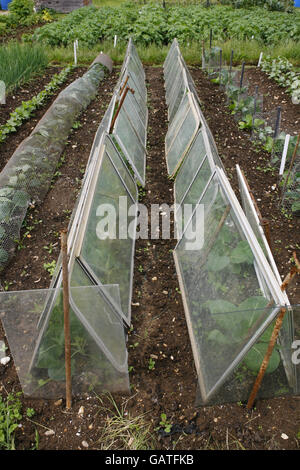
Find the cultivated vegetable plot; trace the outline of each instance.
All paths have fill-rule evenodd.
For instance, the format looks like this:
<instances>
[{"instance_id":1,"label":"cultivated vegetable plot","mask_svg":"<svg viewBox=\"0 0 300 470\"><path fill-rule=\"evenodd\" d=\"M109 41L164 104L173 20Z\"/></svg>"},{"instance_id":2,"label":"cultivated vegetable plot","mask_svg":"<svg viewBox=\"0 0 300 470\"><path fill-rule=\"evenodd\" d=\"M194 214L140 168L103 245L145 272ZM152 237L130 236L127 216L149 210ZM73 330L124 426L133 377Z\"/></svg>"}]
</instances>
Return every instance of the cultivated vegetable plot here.
<instances>
[{"instance_id":1,"label":"cultivated vegetable plot","mask_svg":"<svg viewBox=\"0 0 300 470\"><path fill-rule=\"evenodd\" d=\"M279 57L276 59L271 59L270 56L262 59L261 65L261 69L266 72L269 77L277 82L281 86L287 89L288 93L291 94L293 104L300 104L300 74L295 71L292 64L284 57Z\"/></svg>"},{"instance_id":2,"label":"cultivated vegetable plot","mask_svg":"<svg viewBox=\"0 0 300 470\"><path fill-rule=\"evenodd\" d=\"M298 163L300 152L299 137L290 135L280 130L281 120L281 110L280 106L266 113L263 108L263 98L259 93L257 86L253 95L249 91L249 86L243 78L244 74L244 63L240 72L232 69L232 62L228 68L222 62L222 49L213 47L208 50L203 50L202 57L202 66L211 78L212 82L220 85L227 95L228 107L238 122L239 128L249 132L252 140L259 145L271 155L269 167L277 170L279 175L279 184L282 189L282 201L284 209L293 216L298 216L300 204L299 193ZM289 86L289 90L293 99L297 105L297 89L299 82L297 73L292 70L292 66L288 61L281 58L272 61L268 58L263 61L262 69L271 77L275 79L279 84Z\"/></svg>"},{"instance_id":3,"label":"cultivated vegetable plot","mask_svg":"<svg viewBox=\"0 0 300 470\"><path fill-rule=\"evenodd\" d=\"M134 162L138 168L145 168L145 151L137 156L121 139L133 129L140 136L139 132L145 132L147 118L145 89L143 85L143 69L131 40L128 47L120 78L109 106L95 137L79 198L70 223L68 244L69 256L72 355L72 376L74 394L94 388L100 390L129 391L128 369L124 325L130 326L133 265L138 194L136 180L140 175L126 155L137 157ZM3 322L17 367L20 380L25 394L47 398L59 396L64 389L65 370L64 361L64 338L62 318L62 272L59 258L50 289L3 295L3 303L7 312L15 312L5 316ZM108 238L98 226L97 211L102 204L108 204L115 209L119 230L128 231L131 225L131 237L123 237L118 233L116 237ZM119 198L126 199L128 207L132 207L127 223L121 220ZM123 111L126 116L134 116L136 120L124 120L120 133L118 124ZM24 345L23 327L28 322L28 339ZM116 146L117 138L127 152L121 153ZM20 300L23 296L25 303L21 308ZM94 64L91 70L98 69L99 65ZM135 99L129 99L129 92ZM132 87L126 86L129 81ZM139 103L135 97L139 95Z\"/></svg>"},{"instance_id":4,"label":"cultivated vegetable plot","mask_svg":"<svg viewBox=\"0 0 300 470\"><path fill-rule=\"evenodd\" d=\"M178 6L171 6L167 10L155 3L143 5L136 5L132 3L126 3L118 8L106 7L98 9L91 7L76 10L61 20L39 28L32 36L26 37L30 40L43 42L52 46L72 44L79 36L82 43L91 46L103 39L113 40L115 34L121 39L128 40L130 36L135 43L146 45L153 43L159 44L170 44L175 37L181 42L199 41L209 38L210 30L213 29L215 39L224 41L231 38L250 40L254 38L266 44L273 44L288 39L300 40L300 24L299 15L288 15L278 12L269 12L267 16L264 9L249 10L245 9L235 9L231 7L212 7L208 9L200 5Z\"/></svg>"},{"instance_id":5,"label":"cultivated vegetable plot","mask_svg":"<svg viewBox=\"0 0 300 470\"><path fill-rule=\"evenodd\" d=\"M184 302L186 316L198 378L199 386L197 404L247 400L253 384L254 374L258 372L269 343L275 319L282 306L289 306L289 301L280 288L281 280L270 249L258 221L258 216L253 205L247 185L239 167L238 171L243 211L220 164L203 116L199 118L198 133L193 136L192 143L186 144L185 139L187 131L180 123L184 120L183 115L187 115L187 98L192 94L187 86L176 114L170 124L166 142L176 123L182 146L176 145L177 155L172 158L180 166L175 178L175 199L179 206L176 214L177 232L181 236L173 253ZM290 348L295 336L291 310L285 319L278 345L273 352L267 371L273 379L266 381L260 392L262 397L269 397L284 389L286 393L299 393L297 371L291 359ZM177 72L171 66L173 59L182 71L181 61L175 61L181 55L175 40L164 66L166 81L166 95L170 93L171 76ZM191 238L193 227L202 232L202 244L196 246ZM192 205L188 217L182 217L186 203ZM201 224L196 220L202 208ZM195 98L193 106L198 106L199 99ZM166 145L166 157L168 161L168 145Z\"/></svg>"}]
</instances>

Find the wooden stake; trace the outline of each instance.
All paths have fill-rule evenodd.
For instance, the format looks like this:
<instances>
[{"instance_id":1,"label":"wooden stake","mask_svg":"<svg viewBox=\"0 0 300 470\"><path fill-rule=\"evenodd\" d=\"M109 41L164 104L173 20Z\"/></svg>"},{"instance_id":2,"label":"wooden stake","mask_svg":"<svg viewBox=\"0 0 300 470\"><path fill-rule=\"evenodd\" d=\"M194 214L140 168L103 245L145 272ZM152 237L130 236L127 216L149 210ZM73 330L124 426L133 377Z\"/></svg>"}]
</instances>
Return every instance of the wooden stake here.
<instances>
[{"instance_id":1,"label":"wooden stake","mask_svg":"<svg viewBox=\"0 0 300 470\"><path fill-rule=\"evenodd\" d=\"M271 241L270 223L268 219L264 218L263 217L260 221L262 228L263 226L264 233L270 249L271 253L273 254L272 242Z\"/></svg>"},{"instance_id":2,"label":"wooden stake","mask_svg":"<svg viewBox=\"0 0 300 470\"><path fill-rule=\"evenodd\" d=\"M115 114L115 115L112 120L109 132L111 134L113 130L114 126L115 123L121 109L126 96L129 90L134 94L134 90L132 89L128 86L127 85L119 103L119 105Z\"/></svg>"},{"instance_id":3,"label":"wooden stake","mask_svg":"<svg viewBox=\"0 0 300 470\"><path fill-rule=\"evenodd\" d=\"M128 75L127 75L125 80L120 90L119 95L121 96L123 92L125 87L126 87L129 77Z\"/></svg>"},{"instance_id":4,"label":"wooden stake","mask_svg":"<svg viewBox=\"0 0 300 470\"><path fill-rule=\"evenodd\" d=\"M276 321L267 350L258 374L254 385L247 404L247 408L250 409L252 408L255 399L262 380L269 363L270 358L272 354L276 341L278 337L279 331L282 325L283 319L286 312L286 308L282 308L276 320Z\"/></svg>"},{"instance_id":5,"label":"wooden stake","mask_svg":"<svg viewBox=\"0 0 300 470\"><path fill-rule=\"evenodd\" d=\"M63 288L63 297L64 319L64 326L65 348L65 364L66 386L66 409L70 409L72 405L72 396L71 373L71 349L70 326L70 317L69 294L68 262L67 245L67 230L63 230L61 233L62 266Z\"/></svg>"},{"instance_id":6,"label":"wooden stake","mask_svg":"<svg viewBox=\"0 0 300 470\"><path fill-rule=\"evenodd\" d=\"M286 308L281 308L280 312L276 320L275 324L268 347L267 351L263 360L255 382L247 404L247 408L250 409L253 407L253 404L259 389L260 385L265 373L268 366L269 362L271 356L279 334L280 329L281 329L284 317L287 310ZM293 267L282 283L281 288L282 291L285 291L291 281L297 273L300 274L300 264L298 260L295 251L293 254L295 261L297 267Z\"/></svg>"},{"instance_id":7,"label":"wooden stake","mask_svg":"<svg viewBox=\"0 0 300 470\"><path fill-rule=\"evenodd\" d=\"M246 62L242 62L241 76L240 79L240 89L242 89L243 81L244 77L245 63Z\"/></svg>"}]
</instances>

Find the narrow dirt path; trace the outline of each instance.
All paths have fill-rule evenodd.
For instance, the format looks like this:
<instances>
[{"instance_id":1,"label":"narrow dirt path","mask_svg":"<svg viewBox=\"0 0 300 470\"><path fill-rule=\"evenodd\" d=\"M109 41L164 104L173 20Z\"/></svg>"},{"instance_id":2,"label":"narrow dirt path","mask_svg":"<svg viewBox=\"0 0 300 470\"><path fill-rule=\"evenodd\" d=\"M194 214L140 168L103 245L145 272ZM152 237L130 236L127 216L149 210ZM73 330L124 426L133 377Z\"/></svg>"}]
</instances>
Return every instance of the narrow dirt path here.
<instances>
[{"instance_id":1,"label":"narrow dirt path","mask_svg":"<svg viewBox=\"0 0 300 470\"><path fill-rule=\"evenodd\" d=\"M161 413L166 413L172 425L184 420L186 426L195 413L192 405L195 395L196 379L191 350L172 252L176 244L176 239L162 239L160 230L160 240L137 240L136 247L132 320L133 328L129 341L129 366L134 363L134 369L131 375L131 382L139 396L136 411L143 412L151 412L152 420L156 425ZM152 204L173 206L173 182L168 177L165 156L165 137L168 128L164 89L164 80L162 69L147 67L146 74L149 94L148 98L149 112L146 186L140 201L147 206L150 226L150 212ZM171 220L172 224L171 235L173 234L173 219L171 211Z\"/></svg>"}]
</instances>

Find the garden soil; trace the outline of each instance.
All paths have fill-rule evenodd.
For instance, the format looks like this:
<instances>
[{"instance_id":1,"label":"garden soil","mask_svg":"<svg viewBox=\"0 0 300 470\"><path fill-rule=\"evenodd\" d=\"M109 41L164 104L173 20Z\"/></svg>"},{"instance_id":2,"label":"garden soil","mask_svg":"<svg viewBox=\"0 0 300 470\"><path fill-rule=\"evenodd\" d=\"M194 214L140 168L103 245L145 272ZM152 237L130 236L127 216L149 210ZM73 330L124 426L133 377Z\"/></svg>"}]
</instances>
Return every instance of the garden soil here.
<instances>
[{"instance_id":1,"label":"garden soil","mask_svg":"<svg viewBox=\"0 0 300 470\"><path fill-rule=\"evenodd\" d=\"M125 424L135 419L149 427L148 442L144 447L150 449L179 449L192 450L213 449L250 450L299 449L299 397L285 397L256 401L253 411L247 410L243 402L195 408L196 376L184 311L172 254L176 240L137 240L136 246L132 308L132 326L128 333L128 342L131 395L96 395L92 392L73 399L72 410L66 410L64 397L58 400L22 399L24 417L16 433L16 449L64 450L137 449L128 427L123 432L123 437L107 430L118 408ZM89 154L95 132L109 102L118 75L115 71L106 81L101 83L98 96L80 117L81 127L73 131L65 150L63 163L43 204L30 210L25 223L34 227L28 235L25 226L23 232L23 245L1 278L3 289L16 290L49 287L50 278L43 267L44 263L57 259L59 252L59 231L65 227L79 191L80 183ZM203 107L203 111L214 136L223 162L235 190L237 190L235 163L241 163L256 198L261 199L260 208L264 216L270 219L276 259L281 275L287 274L291 265L291 256L299 240L299 219L286 220L276 207L277 190L271 190L277 179L270 174L258 171L257 166L263 167L268 157L263 151L254 151L248 135L237 129L237 124L227 110L225 97L219 89L208 80L201 70L195 68L191 70ZM162 69L158 67L146 67L149 110L146 186L140 190L140 201L149 208L151 204L173 203L173 182L168 178L165 160L164 141L168 126ZM7 366L0 366L0 394L5 397L7 393L21 391L13 360ZM295 283L289 292L294 301L300 301ZM165 414L169 429L160 424L161 414ZM26 416L26 408L33 408L36 413L30 417ZM51 255L43 246L54 246ZM1 329L0 339L6 339ZM37 447L36 432L39 436Z\"/></svg>"}]
</instances>

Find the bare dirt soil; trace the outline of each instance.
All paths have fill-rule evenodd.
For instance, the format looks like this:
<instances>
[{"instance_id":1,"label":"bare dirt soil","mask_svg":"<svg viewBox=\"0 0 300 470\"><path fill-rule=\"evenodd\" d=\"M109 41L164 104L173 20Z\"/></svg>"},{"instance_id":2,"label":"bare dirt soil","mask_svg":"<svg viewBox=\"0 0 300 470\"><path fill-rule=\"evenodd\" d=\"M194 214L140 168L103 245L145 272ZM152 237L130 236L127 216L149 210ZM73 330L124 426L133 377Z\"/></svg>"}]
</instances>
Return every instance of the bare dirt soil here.
<instances>
[{"instance_id":1,"label":"bare dirt soil","mask_svg":"<svg viewBox=\"0 0 300 470\"><path fill-rule=\"evenodd\" d=\"M172 254L176 240L137 240L136 246L132 310L132 327L128 333L128 342L131 395L114 394L113 398L124 419L141 418L150 428L150 436L144 448L198 450L207 449L256 450L299 449L299 397L287 397L257 400L254 410L248 411L242 403L235 403L195 408L195 398L197 381L182 301ZM43 204L29 212L27 220L41 220L24 241L24 245L1 278L1 284L11 290L30 289L48 287L51 280L43 267L44 262L56 259L59 253L58 232L67 225L68 215L74 205L95 132L108 104L117 76L116 72L100 85L98 97L80 117L81 127L72 133L65 151L65 161ZM22 398L24 417L21 427L16 430L16 445L18 449L30 449L36 447L36 430L39 435L38 448L42 450L111 449L136 449L127 428L124 439L111 433L109 441L103 433L110 419L117 413L108 395L97 396L92 392L73 399L72 410L66 411L64 397L57 401ZM225 98L219 88L211 83L200 69L191 69L203 107L203 112L213 133L224 164L234 187L236 190L235 163L239 162L244 170L256 197L261 198L260 210L272 221L272 238L277 241L275 255L282 275L289 271L291 254L299 240L299 220L286 221L275 208L271 186L277 178L257 170L257 158L261 168L268 157L262 152L255 152L247 135L237 129L237 124L227 110ZM167 175L163 142L168 128L162 69L158 67L146 67L149 110L148 143L146 186L140 190L140 200L149 208L151 204L173 203L173 183ZM13 360L7 366L0 366L0 393L5 397L7 393L21 391ZM51 256L43 247L51 242L56 246ZM170 430L160 424L162 413L166 414ZM34 408L34 417L26 417L26 408ZM291 294L295 300L299 299L297 291L293 286ZM0 330L0 339L5 339L3 330ZM84 406L83 414L77 413ZM55 432L47 436L49 429Z\"/></svg>"}]
</instances>

